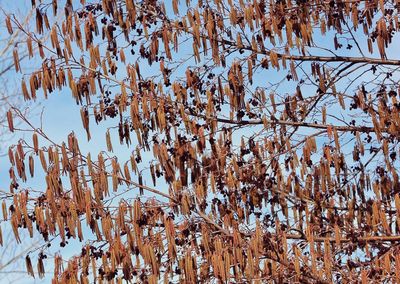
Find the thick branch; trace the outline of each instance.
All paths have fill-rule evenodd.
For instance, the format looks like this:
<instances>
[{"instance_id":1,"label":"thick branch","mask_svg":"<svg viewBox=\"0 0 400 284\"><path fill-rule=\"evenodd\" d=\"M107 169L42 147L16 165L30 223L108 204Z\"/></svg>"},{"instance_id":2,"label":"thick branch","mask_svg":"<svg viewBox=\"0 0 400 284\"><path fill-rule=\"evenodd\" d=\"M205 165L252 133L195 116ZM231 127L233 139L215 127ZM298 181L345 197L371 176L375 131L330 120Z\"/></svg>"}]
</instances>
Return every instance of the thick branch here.
<instances>
[{"instance_id":1,"label":"thick branch","mask_svg":"<svg viewBox=\"0 0 400 284\"><path fill-rule=\"evenodd\" d=\"M289 55L280 53L276 53L278 58L284 58L289 60L300 61L306 61L329 62L336 62L359 63L363 63L381 65L389 65L400 66L400 60L388 59L382 59L366 57L358 57L336 56L324 56L302 55ZM246 50L259 54L270 55L271 51L265 50L255 50L249 46L244 46L240 48ZM238 48L235 42L223 39L219 42Z\"/></svg>"},{"instance_id":2,"label":"thick branch","mask_svg":"<svg viewBox=\"0 0 400 284\"><path fill-rule=\"evenodd\" d=\"M374 127L366 126L344 126L324 124L311 123L305 122L300 122L274 119L266 122L272 125L274 124L301 127L304 127L329 130L329 128L344 132L353 132L370 133L375 132ZM233 120L224 118L216 117L208 117L203 115L188 113L188 114L206 119L215 119L219 122L238 125L262 125L264 122L261 120ZM382 132L388 133L389 130L381 129L381 133Z\"/></svg>"},{"instance_id":3,"label":"thick branch","mask_svg":"<svg viewBox=\"0 0 400 284\"><path fill-rule=\"evenodd\" d=\"M314 242L323 242L327 241L333 243L338 241L341 243L347 243L356 241L359 242L399 242L400 240L400 235L395 235L393 236L377 236L359 237L355 239L344 238L326 237L313 237ZM288 239L297 240L307 240L304 238L306 237L299 234L290 234L286 235L287 240Z\"/></svg>"}]
</instances>

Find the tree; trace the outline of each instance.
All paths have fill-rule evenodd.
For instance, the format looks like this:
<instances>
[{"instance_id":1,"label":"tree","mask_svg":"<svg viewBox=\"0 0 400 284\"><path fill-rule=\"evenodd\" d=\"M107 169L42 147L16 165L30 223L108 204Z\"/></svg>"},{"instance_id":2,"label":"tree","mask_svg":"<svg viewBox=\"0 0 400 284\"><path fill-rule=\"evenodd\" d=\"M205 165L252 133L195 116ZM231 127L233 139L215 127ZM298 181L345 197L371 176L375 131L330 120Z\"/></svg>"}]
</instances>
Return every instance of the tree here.
<instances>
[{"instance_id":1,"label":"tree","mask_svg":"<svg viewBox=\"0 0 400 284\"><path fill-rule=\"evenodd\" d=\"M46 253L55 246L61 250L54 258L54 283L129 280L141 283L173 282L192 283L302 282L306 283L361 282L399 282L400 190L398 167L400 116L399 60L395 49L398 42L400 2L392 0L272 1L217 0L179 1L122 0L84 1L33 1L36 12L36 31L26 30L14 16L6 23L28 35L27 48L30 56L40 56L43 62L40 68L23 76L22 88L24 99L39 101L67 90L79 107L86 138L72 132L62 144L53 141L51 135L33 123L17 108L9 109L8 118L10 130L18 120L32 132L32 140L21 140L10 148L10 197L3 204L3 214L9 219L17 242L21 230L40 233L44 241L37 265L40 277L44 274ZM92 137L93 129L104 132L106 148L98 153L85 153L79 150ZM39 175L44 180L41 192L27 190L31 177ZM26 259L28 273L34 276L34 264L29 254ZM63 259L63 247L77 250L71 258ZM129 158L114 142L114 137L130 150ZM14 53L15 68L19 70L18 54ZM80 242L79 249L72 244L74 239ZM49 40L37 39L48 33Z\"/></svg>"},{"instance_id":2,"label":"tree","mask_svg":"<svg viewBox=\"0 0 400 284\"><path fill-rule=\"evenodd\" d=\"M8 166L2 163L6 160L8 145L5 145L15 138L8 132L6 113L10 107L17 107L30 119L35 117L35 110L30 108L29 102L24 102L23 97L19 95L21 91L19 87L20 85L20 79L15 73L13 63L13 52L18 49L22 64L28 56L27 52L20 46L25 45L26 38L21 30L16 30L7 36L7 31L10 26L4 25L0 29L2 35L0 43L0 82L1 86L0 93L0 163L2 171ZM2 283L12 283L26 277L25 265L24 260L27 252L35 249L35 243L39 238L27 239L23 242L23 246L16 246L15 243L13 233L6 225L6 221L0 216L0 243L2 246L0 249L0 274ZM26 5L28 9L20 4L18 8L7 5L6 1L0 1L0 22L5 23L7 18L7 11L13 11L15 16L21 19L21 23L25 28L29 26L34 10L29 9L30 5ZM0 173L0 180L0 201L6 200L10 197L9 193L3 186L3 179L8 175ZM24 9L24 12L19 11Z\"/></svg>"},{"instance_id":3,"label":"tree","mask_svg":"<svg viewBox=\"0 0 400 284\"><path fill-rule=\"evenodd\" d=\"M1 38L0 47L0 83L3 87L0 91L0 113L2 114L0 120L0 144L0 150L3 150L4 137L7 137L7 119L5 114L11 105L22 109L25 104L23 102L23 98L17 95L18 88L15 88L15 82L14 78L9 78L16 74L13 71L13 52L18 49L18 45L26 39L19 30L17 30L8 36ZM33 12L29 12L23 19L21 25L26 26L29 22ZM0 20L4 23L8 17L5 10L1 9ZM1 32L6 35L8 28L13 28L7 25L1 28ZM22 51L21 54L21 60L25 59L27 56L26 52ZM1 0L0 5L4 4Z\"/></svg>"}]
</instances>

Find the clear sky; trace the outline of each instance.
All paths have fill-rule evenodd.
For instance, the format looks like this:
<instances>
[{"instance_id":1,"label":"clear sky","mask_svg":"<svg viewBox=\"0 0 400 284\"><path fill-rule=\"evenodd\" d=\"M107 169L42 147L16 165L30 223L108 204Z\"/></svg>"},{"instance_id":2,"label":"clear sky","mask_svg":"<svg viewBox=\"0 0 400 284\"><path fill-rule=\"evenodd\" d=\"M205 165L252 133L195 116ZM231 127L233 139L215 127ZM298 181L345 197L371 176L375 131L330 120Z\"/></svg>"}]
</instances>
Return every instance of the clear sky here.
<instances>
[{"instance_id":1,"label":"clear sky","mask_svg":"<svg viewBox=\"0 0 400 284\"><path fill-rule=\"evenodd\" d=\"M73 131L78 137L83 137L80 141L80 148L82 153L91 153L96 156L98 153L106 148L105 135L104 129L115 125L116 120L109 120L105 123L98 125L94 124L94 120L91 120L90 125L92 139L88 142L84 139L86 133L82 126L80 111L81 107L76 104L67 87L61 91L57 91L49 95L48 99L44 100L42 95L39 95L38 101L26 105L31 111L31 121L38 127L42 125L44 132L48 134L55 142L61 144L61 142L66 140L68 135ZM7 136L8 140L0 149L0 189L8 190L9 184L9 163L6 155L7 151L6 144L15 143L21 138L31 141L32 132L26 132ZM3 276L0 270L0 283L12 282L16 284L40 283L49 282L51 278L51 273L43 280L29 278L25 273L25 266L23 261L22 265L12 266L12 270L5 269L5 271L23 271L23 274L17 273L10 273ZM1 7L7 11L14 11L20 15L27 13L30 1L19 0L17 1L0 0ZM129 149L125 146L120 146L117 134L117 129L110 130L115 134L113 138L114 154L125 161L134 148ZM264 85L268 82L278 81L286 71L267 77L261 71L255 75L254 85L260 84ZM45 190L43 183L43 176L40 175L29 181L29 187L36 190ZM63 256L67 257L80 252L80 245L70 245L65 248L60 250ZM6 245L4 257L1 257L2 248L0 248L0 266L8 259L13 257L13 253L9 246L13 246L12 242ZM15 83L16 88L20 87L19 79L21 75L10 72L5 79ZM399 54L395 47L395 43L388 51L388 57L392 59L399 59ZM31 244L31 240L27 238L23 238L24 245L17 248L16 254ZM358 56L358 51L354 49L347 52L348 56ZM22 66L23 73L32 65L26 65L23 61ZM0 222L4 232L7 232L7 224ZM364 42L360 42L362 50L366 51L366 46ZM189 52L189 49L182 49L182 55ZM0 29L3 35L4 24L2 23ZM330 42L327 42L325 47L330 48ZM49 251L52 253L56 252L58 248ZM281 89L279 91L284 93L287 90ZM395 37L396 41L400 43L399 38ZM45 141L41 141L41 145L45 145ZM48 265L52 265L51 258ZM52 268L47 270L52 272ZM25 126L20 124L21 128ZM375 53L373 56L378 57ZM0 116L5 115L0 113ZM367 78L360 78L364 80Z\"/></svg>"}]
</instances>

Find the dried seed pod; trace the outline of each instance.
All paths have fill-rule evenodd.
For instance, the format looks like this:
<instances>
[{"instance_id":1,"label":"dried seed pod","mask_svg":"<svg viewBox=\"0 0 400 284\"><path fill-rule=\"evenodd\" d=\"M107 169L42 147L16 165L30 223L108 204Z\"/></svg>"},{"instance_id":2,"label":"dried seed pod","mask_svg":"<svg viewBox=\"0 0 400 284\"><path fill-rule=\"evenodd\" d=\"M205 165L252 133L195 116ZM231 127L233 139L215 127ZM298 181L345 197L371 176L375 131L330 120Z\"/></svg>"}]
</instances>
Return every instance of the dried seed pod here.
<instances>
[{"instance_id":1,"label":"dried seed pod","mask_svg":"<svg viewBox=\"0 0 400 284\"><path fill-rule=\"evenodd\" d=\"M14 128L13 117L11 110L10 110L8 111L7 112L7 117L8 127L11 132L14 132Z\"/></svg>"},{"instance_id":2,"label":"dried seed pod","mask_svg":"<svg viewBox=\"0 0 400 284\"><path fill-rule=\"evenodd\" d=\"M43 279L45 276L45 270L43 260L41 257L38 258L37 269L39 277L39 278Z\"/></svg>"},{"instance_id":3,"label":"dried seed pod","mask_svg":"<svg viewBox=\"0 0 400 284\"><path fill-rule=\"evenodd\" d=\"M2 203L2 208L3 220L7 221L8 219L7 209L6 206L7 206L5 200L3 200Z\"/></svg>"},{"instance_id":4,"label":"dried seed pod","mask_svg":"<svg viewBox=\"0 0 400 284\"><path fill-rule=\"evenodd\" d=\"M31 98L28 91L26 84L24 80L22 80L21 87L24 97L24 100L30 100Z\"/></svg>"},{"instance_id":5,"label":"dried seed pod","mask_svg":"<svg viewBox=\"0 0 400 284\"><path fill-rule=\"evenodd\" d=\"M30 176L33 177L34 175L34 160L32 155L30 155L29 158L29 168Z\"/></svg>"},{"instance_id":6,"label":"dried seed pod","mask_svg":"<svg viewBox=\"0 0 400 284\"><path fill-rule=\"evenodd\" d=\"M26 267L28 275L33 276L31 277L35 277L34 274L32 263L30 258L28 254L25 259Z\"/></svg>"},{"instance_id":7,"label":"dried seed pod","mask_svg":"<svg viewBox=\"0 0 400 284\"><path fill-rule=\"evenodd\" d=\"M38 154L39 149L38 136L36 132L34 132L32 136L33 144L33 146L35 154Z\"/></svg>"},{"instance_id":8,"label":"dried seed pod","mask_svg":"<svg viewBox=\"0 0 400 284\"><path fill-rule=\"evenodd\" d=\"M17 72L21 71L20 62L19 54L18 53L18 49L15 47L13 50L14 67L15 67L16 72Z\"/></svg>"}]
</instances>

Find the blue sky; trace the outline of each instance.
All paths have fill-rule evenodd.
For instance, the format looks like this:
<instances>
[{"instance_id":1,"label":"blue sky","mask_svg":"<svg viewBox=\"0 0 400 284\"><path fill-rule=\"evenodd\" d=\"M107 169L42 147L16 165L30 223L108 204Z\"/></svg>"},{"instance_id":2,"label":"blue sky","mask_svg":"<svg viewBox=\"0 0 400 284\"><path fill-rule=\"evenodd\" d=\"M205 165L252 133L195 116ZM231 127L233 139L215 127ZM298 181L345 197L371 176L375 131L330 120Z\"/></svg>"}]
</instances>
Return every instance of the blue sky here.
<instances>
[{"instance_id":1,"label":"blue sky","mask_svg":"<svg viewBox=\"0 0 400 284\"><path fill-rule=\"evenodd\" d=\"M67 136L73 131L77 137L83 137L80 141L80 148L82 153L91 153L93 157L106 148L105 135L105 128L115 126L116 120L106 120L108 121L97 126L92 118L90 125L92 139L88 142L85 140L86 134L82 126L80 115L80 106L76 105L75 100L71 97L69 89L65 88L62 92L57 91L50 95L46 101L40 94L38 101L40 105L36 103L31 103L26 106L32 109L31 121L38 127L43 123L43 129L56 143L60 143L66 140ZM279 81L282 77L286 75L287 71L282 71L279 73L268 72L267 77L263 71L255 74L254 85L265 85L269 82ZM134 147L130 149L125 146L119 145L119 141L116 129L112 129L113 137L114 154L118 156L123 161L127 160ZM9 164L8 159L5 155L0 158L0 189L8 190L9 182L8 174ZM7 275L7 279L15 283L44 283L40 280L34 280L25 275L21 279L20 275ZM31 132L12 134L6 144L15 143L21 138L31 141ZM43 176L39 175L33 179L29 180L29 188L44 190L43 185ZM64 257L79 253L81 245L70 245L60 251ZM8 2L5 7L8 11L21 10L22 14L27 10L27 6L14 2ZM388 50L388 57L392 59L398 59L399 57L394 43ZM282 87L277 90L278 93L293 92L282 83ZM358 51L355 49L345 52L347 56L359 56ZM10 80L17 81L16 86L19 87L18 78L21 76L10 73ZM191 52L189 48L182 48L180 55L188 54ZM367 55L366 46L364 41L360 41L361 47ZM1 221L0 226L6 231L6 224ZM8 148L2 147L0 152L5 154ZM28 239L24 239L24 246L32 242ZM239 135L245 135L249 136L252 133L247 133L239 132ZM329 113L339 112L338 110L330 109ZM26 71L26 65L22 62L22 69ZM326 48L330 48L330 42L326 42ZM325 54L320 50L314 50L319 54ZM149 157L145 158L144 164L149 161ZM308 135L308 132L304 132L298 131L304 135ZM49 266L50 268L53 260L49 260ZM51 276L51 274L45 280L47 283ZM133 142L137 138L132 134ZM45 141L41 141L40 145L45 145ZM58 249L51 249L54 254ZM146 70L150 75L152 70ZM44 110L42 116L40 114L42 109ZM23 264L21 270L26 269ZM359 80L368 80L364 77ZM397 36L395 40L400 43ZM345 80L340 84L346 84ZM375 54L371 56L379 57ZM254 132L258 128L253 128ZM167 191L166 186L163 190ZM307 90L306 86L303 90Z\"/></svg>"}]
</instances>

